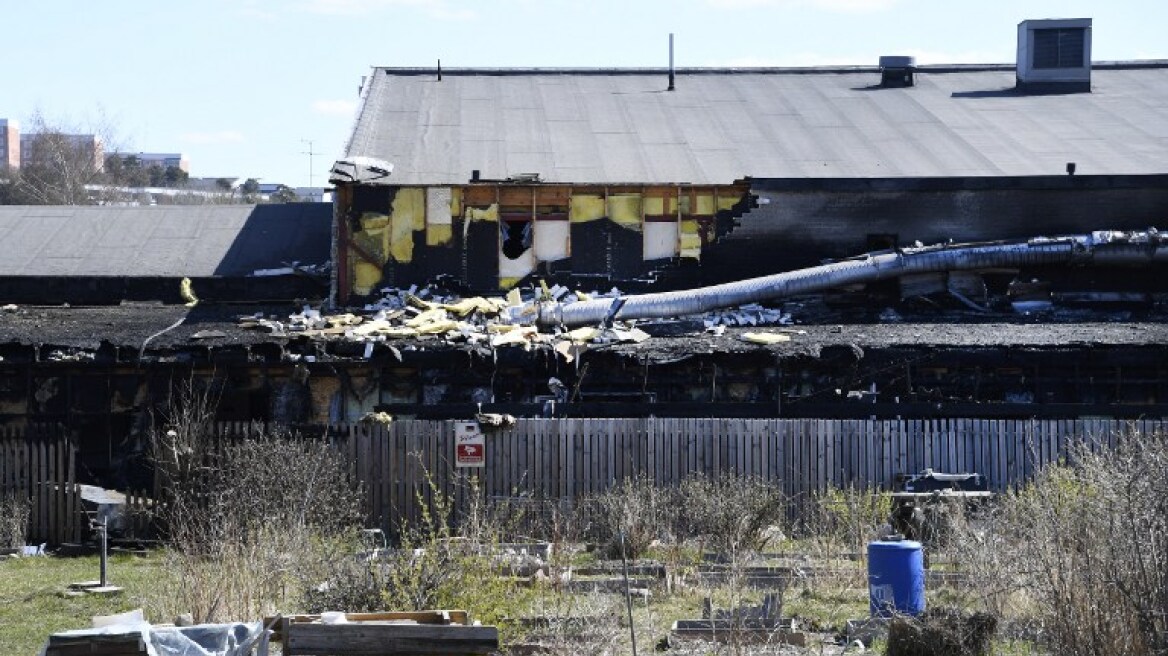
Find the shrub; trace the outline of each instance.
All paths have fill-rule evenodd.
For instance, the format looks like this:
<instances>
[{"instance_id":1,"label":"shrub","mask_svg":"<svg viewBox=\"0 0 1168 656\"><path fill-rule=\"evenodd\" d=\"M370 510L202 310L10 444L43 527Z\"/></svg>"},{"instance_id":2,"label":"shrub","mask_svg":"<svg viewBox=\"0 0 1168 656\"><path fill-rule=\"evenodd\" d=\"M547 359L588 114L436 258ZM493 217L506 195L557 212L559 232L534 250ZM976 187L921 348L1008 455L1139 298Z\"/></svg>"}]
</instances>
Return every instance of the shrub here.
<instances>
[{"instance_id":1,"label":"shrub","mask_svg":"<svg viewBox=\"0 0 1168 656\"><path fill-rule=\"evenodd\" d=\"M587 501L591 537L602 546L605 556L612 559L626 558L635 559L642 557L654 542L662 538L668 539L667 527L673 525L678 508L673 490L659 487L645 473L622 480L608 490Z\"/></svg>"},{"instance_id":2,"label":"shrub","mask_svg":"<svg viewBox=\"0 0 1168 656\"><path fill-rule=\"evenodd\" d=\"M968 614L955 609L941 608L928 610L918 618L902 616L893 618L889 626L888 640L885 652L886 656L989 656L997 621L993 615L983 612Z\"/></svg>"},{"instance_id":3,"label":"shrub","mask_svg":"<svg viewBox=\"0 0 1168 656\"><path fill-rule=\"evenodd\" d=\"M1111 451L1094 452L1082 444L1071 451L1070 464L1051 465L1028 486L1003 497L982 531L972 531L965 557L975 575L984 581L981 599L988 609L1031 621L1055 653L1075 655L1132 654L1168 654L1168 462L1168 439L1163 435L1132 436Z\"/></svg>"},{"instance_id":4,"label":"shrub","mask_svg":"<svg viewBox=\"0 0 1168 656\"><path fill-rule=\"evenodd\" d=\"M29 500L14 493L6 493L0 496L0 549L14 549L19 548L26 544L27 530L31 507Z\"/></svg>"},{"instance_id":5,"label":"shrub","mask_svg":"<svg viewBox=\"0 0 1168 656\"><path fill-rule=\"evenodd\" d=\"M685 509L683 527L684 535L698 540L707 548L729 557L734 558L760 551L770 542L773 536L770 529L784 520L787 508L787 500L780 486L756 477L727 475L709 476L698 474L684 479L680 486L677 503Z\"/></svg>"},{"instance_id":6,"label":"shrub","mask_svg":"<svg viewBox=\"0 0 1168 656\"><path fill-rule=\"evenodd\" d=\"M326 579L332 562L353 556L358 548L358 530L362 525L361 492L350 485L347 460L326 441L253 427L250 436L228 439L213 432L214 400L187 387L152 437L151 458L162 479L160 513L167 540L166 583L160 587L153 609L161 618L189 612L197 622L255 619L277 611L299 610L305 606L304 593Z\"/></svg>"}]
</instances>

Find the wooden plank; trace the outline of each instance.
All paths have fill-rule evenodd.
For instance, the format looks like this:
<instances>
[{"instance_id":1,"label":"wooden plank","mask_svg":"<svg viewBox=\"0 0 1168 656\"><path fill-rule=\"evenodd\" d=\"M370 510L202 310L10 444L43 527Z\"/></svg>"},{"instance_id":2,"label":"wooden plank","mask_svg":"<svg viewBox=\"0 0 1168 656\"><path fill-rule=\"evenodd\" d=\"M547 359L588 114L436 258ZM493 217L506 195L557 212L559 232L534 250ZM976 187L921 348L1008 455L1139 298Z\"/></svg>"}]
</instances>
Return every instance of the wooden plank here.
<instances>
[{"instance_id":1,"label":"wooden plank","mask_svg":"<svg viewBox=\"0 0 1168 656\"><path fill-rule=\"evenodd\" d=\"M560 498L571 498L572 492L570 486L570 450L569 435L571 419L560 419L557 424L557 460L558 484L561 491Z\"/></svg>"},{"instance_id":2,"label":"wooden plank","mask_svg":"<svg viewBox=\"0 0 1168 656\"><path fill-rule=\"evenodd\" d=\"M36 488L38 525L36 542L47 541L49 534L49 505L50 501L47 482L49 477L46 448L46 444L43 436L39 436L34 445L35 459L35 470L38 474L35 482Z\"/></svg>"},{"instance_id":3,"label":"wooden plank","mask_svg":"<svg viewBox=\"0 0 1168 656\"><path fill-rule=\"evenodd\" d=\"M362 622L342 624L291 623L287 628L288 633L285 639L285 648L288 655L326 653L342 656L378 656L390 654L487 654L499 648L498 629L490 626L444 626L420 624L384 624Z\"/></svg>"},{"instance_id":4,"label":"wooden plank","mask_svg":"<svg viewBox=\"0 0 1168 656\"><path fill-rule=\"evenodd\" d=\"M76 543L81 542L82 528L82 519L78 488L76 484L76 447L70 442L66 455L66 484L68 491L66 512L69 519L68 530L65 535L65 541Z\"/></svg>"}]
</instances>

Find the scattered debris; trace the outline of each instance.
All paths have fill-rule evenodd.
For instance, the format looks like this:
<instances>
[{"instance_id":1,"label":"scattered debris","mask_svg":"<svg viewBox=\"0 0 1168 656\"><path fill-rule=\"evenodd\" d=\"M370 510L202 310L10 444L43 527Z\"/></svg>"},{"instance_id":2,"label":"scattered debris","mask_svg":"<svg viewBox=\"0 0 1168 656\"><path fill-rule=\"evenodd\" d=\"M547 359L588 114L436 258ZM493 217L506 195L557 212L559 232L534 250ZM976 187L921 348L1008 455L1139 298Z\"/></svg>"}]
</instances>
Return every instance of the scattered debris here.
<instances>
[{"instance_id":1,"label":"scattered debris","mask_svg":"<svg viewBox=\"0 0 1168 656\"><path fill-rule=\"evenodd\" d=\"M54 362L85 362L92 361L96 358L96 354L90 351L76 350L72 351L54 350L48 354L47 359Z\"/></svg>"},{"instance_id":2,"label":"scattered debris","mask_svg":"<svg viewBox=\"0 0 1168 656\"><path fill-rule=\"evenodd\" d=\"M194 293L192 282L190 278L184 277L180 283L180 296L185 302L186 307L193 307L198 304L199 300Z\"/></svg>"},{"instance_id":3,"label":"scattered debris","mask_svg":"<svg viewBox=\"0 0 1168 656\"><path fill-rule=\"evenodd\" d=\"M328 276L331 271L331 262L326 262L319 264L301 264L297 261L293 261L285 266L281 267L254 270L251 275L253 277L265 277L295 275L303 275L315 277L321 277Z\"/></svg>"},{"instance_id":4,"label":"scattered debris","mask_svg":"<svg viewBox=\"0 0 1168 656\"><path fill-rule=\"evenodd\" d=\"M483 428L508 428L514 426L516 422L516 418L509 414L487 413L477 413L476 420Z\"/></svg>"},{"instance_id":5,"label":"scattered debris","mask_svg":"<svg viewBox=\"0 0 1168 656\"><path fill-rule=\"evenodd\" d=\"M772 332L749 332L741 335L741 339L744 341L757 344L769 345L787 342L791 340L791 335Z\"/></svg>"},{"instance_id":6,"label":"scattered debris","mask_svg":"<svg viewBox=\"0 0 1168 656\"><path fill-rule=\"evenodd\" d=\"M366 424L373 424L388 425L392 423L393 417L389 414L385 412L369 412L359 418L359 423Z\"/></svg>"}]
</instances>

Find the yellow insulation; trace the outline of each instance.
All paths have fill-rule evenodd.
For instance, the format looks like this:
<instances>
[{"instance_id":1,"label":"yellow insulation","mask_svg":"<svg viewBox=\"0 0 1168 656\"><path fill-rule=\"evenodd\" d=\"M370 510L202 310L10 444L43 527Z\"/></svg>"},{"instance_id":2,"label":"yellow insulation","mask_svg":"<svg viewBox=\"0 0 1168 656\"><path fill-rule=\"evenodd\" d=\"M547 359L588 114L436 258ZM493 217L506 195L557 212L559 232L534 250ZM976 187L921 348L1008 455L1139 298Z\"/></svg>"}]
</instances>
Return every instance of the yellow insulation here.
<instances>
[{"instance_id":1,"label":"yellow insulation","mask_svg":"<svg viewBox=\"0 0 1168 656\"><path fill-rule=\"evenodd\" d=\"M440 246L449 244L453 238L452 224L432 224L426 226L426 242L427 246Z\"/></svg>"},{"instance_id":2,"label":"yellow insulation","mask_svg":"<svg viewBox=\"0 0 1168 656\"><path fill-rule=\"evenodd\" d=\"M359 261L354 265L355 273L353 285L353 292L362 295L370 294L375 286L379 283L382 277L382 272L381 268L367 262Z\"/></svg>"},{"instance_id":3,"label":"yellow insulation","mask_svg":"<svg viewBox=\"0 0 1168 656\"><path fill-rule=\"evenodd\" d=\"M699 226L697 220L682 220L679 226L680 231L679 242L679 256L694 259L700 259L701 251L701 238L699 232Z\"/></svg>"},{"instance_id":4,"label":"yellow insulation","mask_svg":"<svg viewBox=\"0 0 1168 656\"><path fill-rule=\"evenodd\" d=\"M413 232L425 230L425 194L422 188L400 188L395 195L390 216L390 230L383 237L385 250L396 262L407 263L413 260Z\"/></svg>"},{"instance_id":5,"label":"yellow insulation","mask_svg":"<svg viewBox=\"0 0 1168 656\"><path fill-rule=\"evenodd\" d=\"M606 210L604 197L599 195L582 194L571 196L569 207L569 220L572 222L585 222L599 219L604 217Z\"/></svg>"},{"instance_id":6,"label":"yellow insulation","mask_svg":"<svg viewBox=\"0 0 1168 656\"><path fill-rule=\"evenodd\" d=\"M492 204L486 208L470 207L466 207L466 219L473 221L498 221L498 204Z\"/></svg>"},{"instance_id":7,"label":"yellow insulation","mask_svg":"<svg viewBox=\"0 0 1168 656\"><path fill-rule=\"evenodd\" d=\"M642 198L640 194L628 193L626 194L613 194L608 197L608 217L615 223L623 227L639 229L641 224L642 216Z\"/></svg>"}]
</instances>

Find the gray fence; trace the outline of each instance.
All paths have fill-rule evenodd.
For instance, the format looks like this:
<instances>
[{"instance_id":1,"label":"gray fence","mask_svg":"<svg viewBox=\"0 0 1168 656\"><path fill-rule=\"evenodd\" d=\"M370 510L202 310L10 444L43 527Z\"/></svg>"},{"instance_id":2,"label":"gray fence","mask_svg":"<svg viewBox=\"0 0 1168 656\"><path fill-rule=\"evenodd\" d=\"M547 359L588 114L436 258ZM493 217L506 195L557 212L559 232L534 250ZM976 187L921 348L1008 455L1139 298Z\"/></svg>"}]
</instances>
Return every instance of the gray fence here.
<instances>
[{"instance_id":1,"label":"gray fence","mask_svg":"<svg viewBox=\"0 0 1168 656\"><path fill-rule=\"evenodd\" d=\"M888 490L896 474L915 473L927 468L947 472L977 472L986 476L992 488L999 491L1028 479L1042 466L1066 455L1071 444L1082 441L1095 448L1111 447L1125 435L1164 430L1165 422L1159 420L1121 421L1106 419L1053 420L989 420L955 419L924 420L706 419L525 419L508 428L486 431L484 467L475 470L455 467L455 422L401 420L387 425L355 426L342 430L342 442L353 460L355 477L365 485L370 522L392 529L402 519L417 520L420 500L429 505L434 490L442 490L461 505L466 494L464 473L474 477L483 493L496 498L570 499L602 491L619 479L642 472L661 484L672 484L695 472L749 474L777 482L790 497L848 485Z\"/></svg>"}]
</instances>

